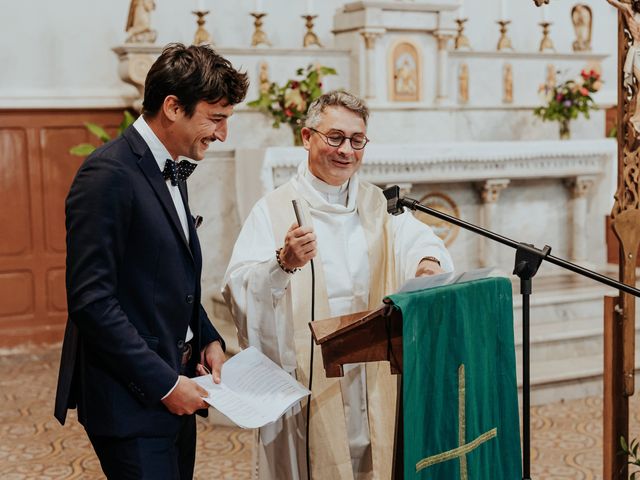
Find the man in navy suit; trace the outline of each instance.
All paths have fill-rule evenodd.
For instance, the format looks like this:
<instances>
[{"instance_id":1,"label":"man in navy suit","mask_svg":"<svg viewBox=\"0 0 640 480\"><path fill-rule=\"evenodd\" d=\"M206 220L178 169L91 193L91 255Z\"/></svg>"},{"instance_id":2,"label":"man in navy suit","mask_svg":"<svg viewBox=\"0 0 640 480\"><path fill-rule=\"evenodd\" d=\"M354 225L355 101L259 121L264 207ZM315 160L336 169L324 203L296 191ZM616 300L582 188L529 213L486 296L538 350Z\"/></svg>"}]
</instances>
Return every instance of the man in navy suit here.
<instances>
[{"instance_id":1,"label":"man in navy suit","mask_svg":"<svg viewBox=\"0 0 640 480\"><path fill-rule=\"evenodd\" d=\"M211 371L215 382L220 382L220 370L224 360L224 341L212 325L201 305L201 251L193 218L189 210L186 179L196 165L185 161L174 163L181 156L201 161L211 142L226 140L228 120L235 106L245 98L248 85L247 73L240 73L208 46L167 45L146 77L142 116L125 132L90 155L77 172L66 201L67 259L66 283L69 317L64 340L55 409L56 418L64 424L68 408L78 407L78 418L85 428L108 479L185 479L193 477L196 435L195 412L207 408L206 392L188 377Z\"/></svg>"}]
</instances>

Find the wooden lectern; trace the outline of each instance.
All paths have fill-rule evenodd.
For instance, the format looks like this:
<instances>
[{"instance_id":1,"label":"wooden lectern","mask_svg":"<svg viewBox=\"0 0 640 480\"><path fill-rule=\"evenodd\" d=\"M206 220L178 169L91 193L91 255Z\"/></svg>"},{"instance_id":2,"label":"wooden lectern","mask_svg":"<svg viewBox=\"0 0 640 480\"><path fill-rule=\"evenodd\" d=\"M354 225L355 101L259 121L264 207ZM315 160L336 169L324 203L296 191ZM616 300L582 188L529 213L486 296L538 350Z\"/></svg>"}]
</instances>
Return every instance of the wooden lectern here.
<instances>
[{"instance_id":1,"label":"wooden lectern","mask_svg":"<svg viewBox=\"0 0 640 480\"><path fill-rule=\"evenodd\" d=\"M389 361L392 374L402 374L402 316L400 311L386 304L377 309L317 321L309 324L316 344L320 345L327 377L343 377L343 365L355 363ZM395 440L393 463L393 479L400 480L404 478L402 394L401 376L398 376L398 383Z\"/></svg>"}]
</instances>

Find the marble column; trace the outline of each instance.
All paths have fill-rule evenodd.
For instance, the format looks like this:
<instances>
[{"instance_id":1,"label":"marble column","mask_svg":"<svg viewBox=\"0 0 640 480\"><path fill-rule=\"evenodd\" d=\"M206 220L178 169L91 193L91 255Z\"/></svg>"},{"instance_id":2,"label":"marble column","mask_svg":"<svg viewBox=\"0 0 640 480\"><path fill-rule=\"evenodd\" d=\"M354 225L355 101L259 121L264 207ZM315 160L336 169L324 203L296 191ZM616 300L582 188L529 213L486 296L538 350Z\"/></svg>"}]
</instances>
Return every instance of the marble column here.
<instances>
[{"instance_id":1,"label":"marble column","mask_svg":"<svg viewBox=\"0 0 640 480\"><path fill-rule=\"evenodd\" d=\"M377 95L376 74L377 68L375 47L377 38L384 34L384 29L374 29L368 28L360 31L360 33L364 39L365 51L365 61L364 68L365 84L364 86L365 98L369 100L375 99Z\"/></svg>"},{"instance_id":2,"label":"marble column","mask_svg":"<svg viewBox=\"0 0 640 480\"><path fill-rule=\"evenodd\" d=\"M564 180L564 185L568 189L570 197L568 214L570 223L570 233L571 231L569 257L572 262L584 264L588 259L587 234L588 230L587 225L588 202L588 197L596 180L596 176L588 175L582 175L568 178Z\"/></svg>"},{"instance_id":3,"label":"marble column","mask_svg":"<svg viewBox=\"0 0 640 480\"><path fill-rule=\"evenodd\" d=\"M448 87L448 67L449 63L448 44L449 40L454 37L453 32L440 30L433 33L437 41L438 49L436 97L434 102L438 105L445 105L450 103Z\"/></svg>"},{"instance_id":4,"label":"marble column","mask_svg":"<svg viewBox=\"0 0 640 480\"><path fill-rule=\"evenodd\" d=\"M480 226L486 229L495 231L495 212L500 193L504 189L509 185L510 179L489 179L476 185L481 201L479 220ZM478 253L478 263L480 267L497 266L497 243L485 237L479 236Z\"/></svg>"}]
</instances>

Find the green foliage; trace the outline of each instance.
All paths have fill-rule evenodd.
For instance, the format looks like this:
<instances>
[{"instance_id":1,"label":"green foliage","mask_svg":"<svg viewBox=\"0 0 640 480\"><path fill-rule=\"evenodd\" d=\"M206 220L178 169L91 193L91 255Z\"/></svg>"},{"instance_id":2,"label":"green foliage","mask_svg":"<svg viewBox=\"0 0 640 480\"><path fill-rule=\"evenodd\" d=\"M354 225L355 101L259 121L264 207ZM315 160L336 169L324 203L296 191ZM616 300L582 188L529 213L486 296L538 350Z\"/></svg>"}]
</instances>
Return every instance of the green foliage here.
<instances>
[{"instance_id":1,"label":"green foliage","mask_svg":"<svg viewBox=\"0 0 640 480\"><path fill-rule=\"evenodd\" d=\"M322 77L337 74L336 70L332 68L323 66L310 65L305 68L300 68L296 70L297 79L291 79L281 86L272 81L267 91L261 93L258 99L248 102L248 106L255 108L264 113L273 117L273 128L279 128L281 123L289 124L295 130L300 128L309 105L322 94Z\"/></svg>"},{"instance_id":2,"label":"green foliage","mask_svg":"<svg viewBox=\"0 0 640 480\"><path fill-rule=\"evenodd\" d=\"M622 435L620 438L620 443L622 450L620 453L626 455L628 458L627 464L633 466L640 467L640 458L638 455L638 451L640 447L640 442L636 439L632 439L630 444L628 444ZM640 470L636 470L630 473L630 480L640 479Z\"/></svg>"},{"instance_id":3,"label":"green foliage","mask_svg":"<svg viewBox=\"0 0 640 480\"><path fill-rule=\"evenodd\" d=\"M104 128L94 123L86 122L84 124L88 131L99 139L103 144L111 140L110 135L106 132ZM74 155L85 157L92 153L96 148L95 144L83 143L72 147L68 152ZM123 131L131 125L135 120L135 118L129 111L125 110L123 114L123 119L117 130L117 136L121 135Z\"/></svg>"},{"instance_id":4,"label":"green foliage","mask_svg":"<svg viewBox=\"0 0 640 480\"><path fill-rule=\"evenodd\" d=\"M589 119L589 111L597 108L590 94L596 92L600 89L602 84L599 74L593 70L589 71L583 70L579 78L575 80L569 80L552 87L545 85L541 86L539 91L548 105L539 107L534 110L534 114L540 117L544 121L564 121L576 119L582 114Z\"/></svg>"}]
</instances>

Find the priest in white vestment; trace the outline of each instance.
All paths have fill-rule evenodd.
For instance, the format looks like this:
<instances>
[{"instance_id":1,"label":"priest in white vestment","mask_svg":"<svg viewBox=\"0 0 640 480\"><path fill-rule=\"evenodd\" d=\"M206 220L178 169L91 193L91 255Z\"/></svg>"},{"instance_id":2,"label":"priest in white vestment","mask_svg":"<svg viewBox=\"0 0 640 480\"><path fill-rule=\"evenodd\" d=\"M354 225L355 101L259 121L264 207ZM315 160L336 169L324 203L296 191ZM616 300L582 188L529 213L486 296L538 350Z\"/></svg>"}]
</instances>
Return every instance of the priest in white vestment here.
<instances>
[{"instance_id":1,"label":"priest in white vestment","mask_svg":"<svg viewBox=\"0 0 640 480\"><path fill-rule=\"evenodd\" d=\"M255 346L308 387L309 382L311 335L308 323L311 319L311 275L310 260L314 258L315 282L315 320L377 308L385 295L393 293L404 280L417 276L453 270L452 260L443 243L430 229L407 212L398 216L387 215L385 197L378 187L360 180L357 175L368 140L366 136L368 109L362 100L348 93L335 91L324 94L310 106L301 136L309 159L301 164L295 177L257 202L248 217L237 240L225 275L223 293L235 321L241 348ZM345 376L339 379L325 377L319 346L314 349L310 431L311 478L315 480L336 480L391 479L396 392L396 379L391 375L388 363L374 363L345 366ZM307 479L305 405L295 407L279 421L260 430L255 458L256 464L255 478L270 480ZM300 199L307 225L297 226L291 199Z\"/></svg>"}]
</instances>

